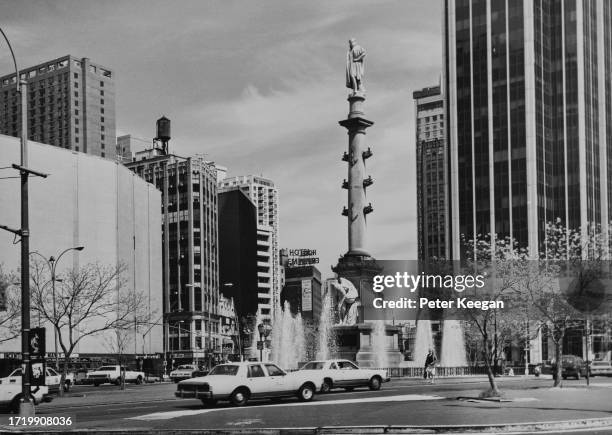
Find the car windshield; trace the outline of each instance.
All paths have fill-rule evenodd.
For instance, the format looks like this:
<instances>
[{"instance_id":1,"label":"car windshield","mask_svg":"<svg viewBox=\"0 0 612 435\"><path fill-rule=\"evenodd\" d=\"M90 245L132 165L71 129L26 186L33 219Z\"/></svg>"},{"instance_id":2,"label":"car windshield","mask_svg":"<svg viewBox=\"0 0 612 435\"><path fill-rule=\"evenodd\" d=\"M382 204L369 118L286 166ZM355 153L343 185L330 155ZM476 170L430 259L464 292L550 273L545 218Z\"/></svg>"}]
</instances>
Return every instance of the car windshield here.
<instances>
[{"instance_id":1,"label":"car windshield","mask_svg":"<svg viewBox=\"0 0 612 435\"><path fill-rule=\"evenodd\" d=\"M239 367L238 365L217 365L219 366L215 366L210 372L209 375L221 375L236 376L238 371Z\"/></svg>"},{"instance_id":2,"label":"car windshield","mask_svg":"<svg viewBox=\"0 0 612 435\"><path fill-rule=\"evenodd\" d=\"M114 366L104 366L97 369L95 370L98 371L115 371L116 369L116 367Z\"/></svg>"},{"instance_id":3,"label":"car windshield","mask_svg":"<svg viewBox=\"0 0 612 435\"><path fill-rule=\"evenodd\" d=\"M325 364L324 362L319 362L313 361L315 362L310 362L304 365L301 369L304 370L321 370L324 368Z\"/></svg>"},{"instance_id":4,"label":"car windshield","mask_svg":"<svg viewBox=\"0 0 612 435\"><path fill-rule=\"evenodd\" d=\"M596 361L592 363L593 365L600 366L607 366L611 364L609 362L601 361Z\"/></svg>"},{"instance_id":5,"label":"car windshield","mask_svg":"<svg viewBox=\"0 0 612 435\"><path fill-rule=\"evenodd\" d=\"M189 370L194 369L194 367L190 365L179 365L177 369L178 370Z\"/></svg>"}]
</instances>

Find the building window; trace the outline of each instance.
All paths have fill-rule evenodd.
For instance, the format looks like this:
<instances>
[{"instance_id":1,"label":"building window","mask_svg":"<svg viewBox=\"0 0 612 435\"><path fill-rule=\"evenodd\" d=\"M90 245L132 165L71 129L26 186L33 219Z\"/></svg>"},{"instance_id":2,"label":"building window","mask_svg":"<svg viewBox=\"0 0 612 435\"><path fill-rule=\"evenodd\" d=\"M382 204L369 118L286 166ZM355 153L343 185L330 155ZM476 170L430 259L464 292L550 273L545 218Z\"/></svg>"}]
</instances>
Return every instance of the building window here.
<instances>
[{"instance_id":1,"label":"building window","mask_svg":"<svg viewBox=\"0 0 612 435\"><path fill-rule=\"evenodd\" d=\"M79 143L79 137L75 137L75 142L78 143ZM76 147L77 152L78 151L78 147Z\"/></svg>"},{"instance_id":2,"label":"building window","mask_svg":"<svg viewBox=\"0 0 612 435\"><path fill-rule=\"evenodd\" d=\"M104 108L102 108L100 109L102 114L104 114Z\"/></svg>"},{"instance_id":3,"label":"building window","mask_svg":"<svg viewBox=\"0 0 612 435\"><path fill-rule=\"evenodd\" d=\"M101 143L101 149L105 149L105 144L103 143Z\"/></svg>"},{"instance_id":4,"label":"building window","mask_svg":"<svg viewBox=\"0 0 612 435\"><path fill-rule=\"evenodd\" d=\"M104 123L104 117L103 116L100 118L102 123L103 121Z\"/></svg>"},{"instance_id":5,"label":"building window","mask_svg":"<svg viewBox=\"0 0 612 435\"><path fill-rule=\"evenodd\" d=\"M73 72L75 73L73 74L75 79L78 79L78 73L77 72Z\"/></svg>"},{"instance_id":6,"label":"building window","mask_svg":"<svg viewBox=\"0 0 612 435\"><path fill-rule=\"evenodd\" d=\"M75 120L75 124L78 125L79 125L79 120L77 117Z\"/></svg>"},{"instance_id":7,"label":"building window","mask_svg":"<svg viewBox=\"0 0 612 435\"><path fill-rule=\"evenodd\" d=\"M75 128L75 134L78 134L79 132L79 128Z\"/></svg>"},{"instance_id":8,"label":"building window","mask_svg":"<svg viewBox=\"0 0 612 435\"><path fill-rule=\"evenodd\" d=\"M104 99L101 99L100 102L101 105L104 105Z\"/></svg>"},{"instance_id":9,"label":"building window","mask_svg":"<svg viewBox=\"0 0 612 435\"><path fill-rule=\"evenodd\" d=\"M104 90L100 90L100 95L103 96L104 96Z\"/></svg>"},{"instance_id":10,"label":"building window","mask_svg":"<svg viewBox=\"0 0 612 435\"><path fill-rule=\"evenodd\" d=\"M101 126L101 131L105 131L105 127L103 126Z\"/></svg>"},{"instance_id":11,"label":"building window","mask_svg":"<svg viewBox=\"0 0 612 435\"><path fill-rule=\"evenodd\" d=\"M101 152L101 157L105 158L103 157L105 157L105 152Z\"/></svg>"},{"instance_id":12,"label":"building window","mask_svg":"<svg viewBox=\"0 0 612 435\"><path fill-rule=\"evenodd\" d=\"M102 81L100 81L100 87L104 87L104 82Z\"/></svg>"},{"instance_id":13,"label":"building window","mask_svg":"<svg viewBox=\"0 0 612 435\"><path fill-rule=\"evenodd\" d=\"M78 88L78 82L74 82L74 87L77 88Z\"/></svg>"},{"instance_id":14,"label":"building window","mask_svg":"<svg viewBox=\"0 0 612 435\"><path fill-rule=\"evenodd\" d=\"M74 91L74 94L75 98L78 98L79 94L78 96L78 91Z\"/></svg>"},{"instance_id":15,"label":"building window","mask_svg":"<svg viewBox=\"0 0 612 435\"><path fill-rule=\"evenodd\" d=\"M74 103L75 107L76 106L80 105L78 104L78 100L75 100Z\"/></svg>"},{"instance_id":16,"label":"building window","mask_svg":"<svg viewBox=\"0 0 612 435\"><path fill-rule=\"evenodd\" d=\"M79 110L77 109L75 109L75 116L78 116L79 114Z\"/></svg>"},{"instance_id":17,"label":"building window","mask_svg":"<svg viewBox=\"0 0 612 435\"><path fill-rule=\"evenodd\" d=\"M103 134L101 134L101 140L104 140L105 139L105 135Z\"/></svg>"}]
</instances>

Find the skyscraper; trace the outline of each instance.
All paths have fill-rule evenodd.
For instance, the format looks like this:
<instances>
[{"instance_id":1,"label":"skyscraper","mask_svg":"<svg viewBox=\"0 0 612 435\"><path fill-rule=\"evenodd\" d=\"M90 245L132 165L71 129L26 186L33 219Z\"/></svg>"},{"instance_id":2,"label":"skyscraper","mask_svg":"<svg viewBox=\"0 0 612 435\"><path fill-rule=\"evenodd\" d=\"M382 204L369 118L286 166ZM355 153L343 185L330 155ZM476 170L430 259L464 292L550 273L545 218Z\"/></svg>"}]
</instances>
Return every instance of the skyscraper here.
<instances>
[{"instance_id":1,"label":"skyscraper","mask_svg":"<svg viewBox=\"0 0 612 435\"><path fill-rule=\"evenodd\" d=\"M494 0L445 0L445 87L448 91L448 130L451 184L449 196L451 202L452 254L456 259L460 254L460 238L463 233L468 240L479 234L496 233L500 236L510 236L535 254L542 245L546 222L560 218L568 227L585 229L591 223L600 224L605 235L612 213L612 158L612 47L612 3L601 0Z\"/></svg>"},{"instance_id":2,"label":"skyscraper","mask_svg":"<svg viewBox=\"0 0 612 435\"><path fill-rule=\"evenodd\" d=\"M415 130L416 152L418 240L418 258L422 260L434 258L448 258L448 253L447 170L447 151L445 143L444 97L439 86L433 86L416 91L412 94L415 102L416 126Z\"/></svg>"},{"instance_id":3,"label":"skyscraper","mask_svg":"<svg viewBox=\"0 0 612 435\"><path fill-rule=\"evenodd\" d=\"M69 55L21 70L20 77L28 81L28 133L29 139L40 142L111 159L115 159L115 98L114 75L110 69L92 62L87 58L79 59ZM14 73L0 77L0 133L17 137L21 134L20 115L21 111L19 95L16 90L17 79Z\"/></svg>"},{"instance_id":4,"label":"skyscraper","mask_svg":"<svg viewBox=\"0 0 612 435\"><path fill-rule=\"evenodd\" d=\"M199 158L185 158L161 152L157 147L136 153L136 160L125 165L162 191L162 226L164 309L165 349L177 363L205 359L210 364L221 357L221 340L219 320L218 208L216 172L214 165Z\"/></svg>"},{"instance_id":5,"label":"skyscraper","mask_svg":"<svg viewBox=\"0 0 612 435\"><path fill-rule=\"evenodd\" d=\"M258 176L249 175L226 178L219 181L219 192L226 192L239 189L249 196L257 208L257 254L259 311L263 320L272 322L275 318L280 307L280 272L278 238L278 191L272 181Z\"/></svg>"}]
</instances>

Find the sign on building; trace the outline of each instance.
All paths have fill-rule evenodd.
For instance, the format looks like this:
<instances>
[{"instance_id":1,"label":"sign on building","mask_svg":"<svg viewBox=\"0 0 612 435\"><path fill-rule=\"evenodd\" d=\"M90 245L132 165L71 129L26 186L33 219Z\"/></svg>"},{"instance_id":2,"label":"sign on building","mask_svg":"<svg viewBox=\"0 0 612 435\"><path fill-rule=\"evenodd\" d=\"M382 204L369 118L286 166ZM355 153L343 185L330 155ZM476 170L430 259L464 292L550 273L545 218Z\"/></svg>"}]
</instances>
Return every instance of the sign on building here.
<instances>
[{"instance_id":1,"label":"sign on building","mask_svg":"<svg viewBox=\"0 0 612 435\"><path fill-rule=\"evenodd\" d=\"M312 311L312 283L310 279L304 279L301 281L302 295L302 311Z\"/></svg>"}]
</instances>

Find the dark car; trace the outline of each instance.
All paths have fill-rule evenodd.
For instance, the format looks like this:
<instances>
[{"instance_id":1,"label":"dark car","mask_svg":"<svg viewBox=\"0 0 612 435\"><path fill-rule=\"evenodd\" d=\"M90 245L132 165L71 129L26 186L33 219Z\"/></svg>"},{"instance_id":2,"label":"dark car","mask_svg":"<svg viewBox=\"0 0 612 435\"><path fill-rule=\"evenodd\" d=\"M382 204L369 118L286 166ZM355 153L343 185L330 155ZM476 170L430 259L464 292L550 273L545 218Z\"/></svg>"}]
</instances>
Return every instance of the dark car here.
<instances>
[{"instance_id":1,"label":"dark car","mask_svg":"<svg viewBox=\"0 0 612 435\"><path fill-rule=\"evenodd\" d=\"M585 361L580 357L573 355L566 355L562 357L562 378L566 379L569 377L573 377L578 380L582 376L586 376L587 368ZM552 365L553 380L554 378L555 380L557 371L557 365L555 361Z\"/></svg>"}]
</instances>

